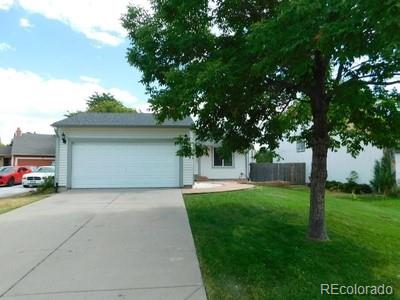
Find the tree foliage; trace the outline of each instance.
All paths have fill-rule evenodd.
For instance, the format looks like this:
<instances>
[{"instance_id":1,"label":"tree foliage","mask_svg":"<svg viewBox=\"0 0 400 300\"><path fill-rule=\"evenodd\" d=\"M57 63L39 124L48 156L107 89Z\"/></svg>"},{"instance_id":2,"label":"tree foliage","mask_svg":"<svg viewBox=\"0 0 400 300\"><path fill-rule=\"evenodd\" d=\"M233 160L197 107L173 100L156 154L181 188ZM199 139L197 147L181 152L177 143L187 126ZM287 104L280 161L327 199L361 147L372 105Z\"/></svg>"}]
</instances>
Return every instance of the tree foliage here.
<instances>
[{"instance_id":1,"label":"tree foliage","mask_svg":"<svg viewBox=\"0 0 400 300\"><path fill-rule=\"evenodd\" d=\"M380 161L377 160L375 161L373 178L371 184L376 192L381 193L387 195L391 193L396 183L395 177L396 177L394 172L392 169L392 163L393 157L390 151L384 151L384 154Z\"/></svg>"},{"instance_id":2,"label":"tree foliage","mask_svg":"<svg viewBox=\"0 0 400 300\"><path fill-rule=\"evenodd\" d=\"M120 101L115 98L112 94L108 93L104 93L100 94L96 92L86 100L87 107L86 112L110 113L116 113L135 112L135 109L127 107ZM80 111L72 113L68 112L67 116L72 116Z\"/></svg>"},{"instance_id":3,"label":"tree foliage","mask_svg":"<svg viewBox=\"0 0 400 300\"><path fill-rule=\"evenodd\" d=\"M312 119L310 97L315 85L314 71L316 56L322 56L327 69L324 79L324 89L329 99L329 130L331 147L348 146L350 151L355 154L361 150L363 144L393 145L399 136L398 93L384 89L400 71L399 37L395 33L400 31L400 9L398 1L313 1L309 0L293 1L216 1L216 7L210 8L207 1L154 1L152 14L131 5L123 21L132 42L128 52L128 62L143 72L142 80L150 94L152 107L161 120L170 117L177 119L190 115L199 116L195 131L199 140L217 140L236 150L245 150L252 143L266 144L272 149L277 148L279 139L285 135L308 140L311 145Z\"/></svg>"},{"instance_id":4,"label":"tree foliage","mask_svg":"<svg viewBox=\"0 0 400 300\"><path fill-rule=\"evenodd\" d=\"M261 147L256 153L254 156L254 160L255 159L257 163L272 163L274 158L279 157L276 153L270 150L269 150L265 147Z\"/></svg>"},{"instance_id":5,"label":"tree foliage","mask_svg":"<svg viewBox=\"0 0 400 300\"><path fill-rule=\"evenodd\" d=\"M150 96L152 108L161 121L167 118L181 119L189 115L197 116L194 128L198 142L209 140L221 143L224 148L236 151L246 151L254 142L275 150L282 138L305 141L313 149L313 162L311 180L310 238L326 239L324 220L324 193L327 174L326 165L327 150L345 146L351 154L356 155L368 144L383 147L396 147L400 139L399 94L388 87L399 82L400 68L400 5L398 0L365 1L351 0L342 1L336 0L313 1L309 0L211 0L152 0L152 13L131 5L123 19L131 44L127 54L128 62L142 71L142 80Z\"/></svg>"},{"instance_id":6,"label":"tree foliage","mask_svg":"<svg viewBox=\"0 0 400 300\"><path fill-rule=\"evenodd\" d=\"M96 93L89 97L89 98L86 103L87 103L87 111L90 112L134 112L136 111L132 108L131 108L124 106L122 102L118 100L112 95L109 93L104 93L100 94Z\"/></svg>"}]
</instances>

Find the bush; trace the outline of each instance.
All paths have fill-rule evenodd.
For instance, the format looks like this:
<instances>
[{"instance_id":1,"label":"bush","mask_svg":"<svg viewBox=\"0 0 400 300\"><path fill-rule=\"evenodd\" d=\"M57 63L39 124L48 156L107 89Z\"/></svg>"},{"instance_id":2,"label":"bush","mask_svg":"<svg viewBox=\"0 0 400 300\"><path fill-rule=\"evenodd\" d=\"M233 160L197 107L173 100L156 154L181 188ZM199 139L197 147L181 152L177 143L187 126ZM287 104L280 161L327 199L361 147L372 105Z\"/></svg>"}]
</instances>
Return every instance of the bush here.
<instances>
[{"instance_id":1,"label":"bush","mask_svg":"<svg viewBox=\"0 0 400 300\"><path fill-rule=\"evenodd\" d=\"M350 175L347 179L347 182L343 183L338 181L327 181L326 184L326 189L330 190L331 191L335 191L347 193L362 194L372 193L373 191L370 185L366 184L358 184L357 181L359 177L358 176L357 172L353 171L351 171Z\"/></svg>"},{"instance_id":2,"label":"bush","mask_svg":"<svg viewBox=\"0 0 400 300\"><path fill-rule=\"evenodd\" d=\"M400 187L396 186L395 186L389 194L390 197L394 197L399 198L400 196Z\"/></svg>"},{"instance_id":3,"label":"bush","mask_svg":"<svg viewBox=\"0 0 400 300\"><path fill-rule=\"evenodd\" d=\"M365 194L372 193L373 191L371 186L367 184L357 184L354 189L354 193L357 194Z\"/></svg>"},{"instance_id":4,"label":"bush","mask_svg":"<svg viewBox=\"0 0 400 300\"><path fill-rule=\"evenodd\" d=\"M44 179L44 184L38 187L37 190L38 193L50 193L54 192L54 177L48 177Z\"/></svg>"},{"instance_id":5,"label":"bush","mask_svg":"<svg viewBox=\"0 0 400 300\"><path fill-rule=\"evenodd\" d=\"M326 181L326 189L333 191L342 191L343 187L343 183L342 183L338 181Z\"/></svg>"}]
</instances>

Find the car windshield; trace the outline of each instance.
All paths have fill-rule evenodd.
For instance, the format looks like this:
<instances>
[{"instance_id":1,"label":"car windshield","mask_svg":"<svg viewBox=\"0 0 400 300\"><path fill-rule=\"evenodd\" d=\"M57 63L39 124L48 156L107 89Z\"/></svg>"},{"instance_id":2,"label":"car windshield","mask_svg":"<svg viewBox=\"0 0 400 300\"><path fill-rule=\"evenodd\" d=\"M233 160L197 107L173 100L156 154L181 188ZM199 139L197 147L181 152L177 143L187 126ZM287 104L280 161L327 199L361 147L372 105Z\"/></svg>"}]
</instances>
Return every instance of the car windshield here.
<instances>
[{"instance_id":1,"label":"car windshield","mask_svg":"<svg viewBox=\"0 0 400 300\"><path fill-rule=\"evenodd\" d=\"M35 171L35 172L42 173L50 173L54 172L54 167L48 166L50 167L40 167L36 170Z\"/></svg>"},{"instance_id":2,"label":"car windshield","mask_svg":"<svg viewBox=\"0 0 400 300\"><path fill-rule=\"evenodd\" d=\"M0 170L0 174L6 174L15 172L15 168L11 167L2 167Z\"/></svg>"}]
</instances>

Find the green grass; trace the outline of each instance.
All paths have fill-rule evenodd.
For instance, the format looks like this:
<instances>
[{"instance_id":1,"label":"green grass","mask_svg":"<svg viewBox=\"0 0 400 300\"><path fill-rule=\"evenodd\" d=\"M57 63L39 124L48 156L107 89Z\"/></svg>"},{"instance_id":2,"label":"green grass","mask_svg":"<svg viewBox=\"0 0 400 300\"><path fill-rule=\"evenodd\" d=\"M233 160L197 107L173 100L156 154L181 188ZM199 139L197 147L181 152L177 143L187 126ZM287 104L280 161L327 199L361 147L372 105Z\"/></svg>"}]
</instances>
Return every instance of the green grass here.
<instances>
[{"instance_id":1,"label":"green grass","mask_svg":"<svg viewBox=\"0 0 400 300\"><path fill-rule=\"evenodd\" d=\"M309 191L304 188L286 188L259 187L247 191L184 196L209 299L325 299L329 298L352 299L377 299L372 296L320 296L320 283L330 283L368 285L381 284L392 285L395 291L394 295L378 299L400 299L400 199L393 199L376 196L359 197L354 200L351 195L327 193L327 225L330 242L316 242L306 239L309 202Z\"/></svg>"},{"instance_id":2,"label":"green grass","mask_svg":"<svg viewBox=\"0 0 400 300\"><path fill-rule=\"evenodd\" d=\"M49 193L39 193L34 193L26 194L4 198L0 198L0 214L2 214L12 210L32 203L43 199L49 196Z\"/></svg>"}]
</instances>

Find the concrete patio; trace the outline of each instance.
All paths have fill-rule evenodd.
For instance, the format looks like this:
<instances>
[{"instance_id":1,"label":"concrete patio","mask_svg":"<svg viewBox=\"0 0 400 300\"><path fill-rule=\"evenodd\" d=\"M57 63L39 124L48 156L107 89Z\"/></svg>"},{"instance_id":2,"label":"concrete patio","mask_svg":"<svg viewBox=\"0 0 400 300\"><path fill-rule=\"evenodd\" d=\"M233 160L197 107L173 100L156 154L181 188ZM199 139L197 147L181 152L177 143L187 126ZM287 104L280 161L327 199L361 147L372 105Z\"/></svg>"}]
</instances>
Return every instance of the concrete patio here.
<instances>
[{"instance_id":1,"label":"concrete patio","mask_svg":"<svg viewBox=\"0 0 400 300\"><path fill-rule=\"evenodd\" d=\"M209 180L211 181L207 181L195 182L199 185L197 187L195 186L192 188L185 188L181 190L183 195L184 194L197 194L206 193L225 192L243 190L247 189L254 188L253 184L246 183L242 183L237 181L215 181Z\"/></svg>"}]
</instances>

